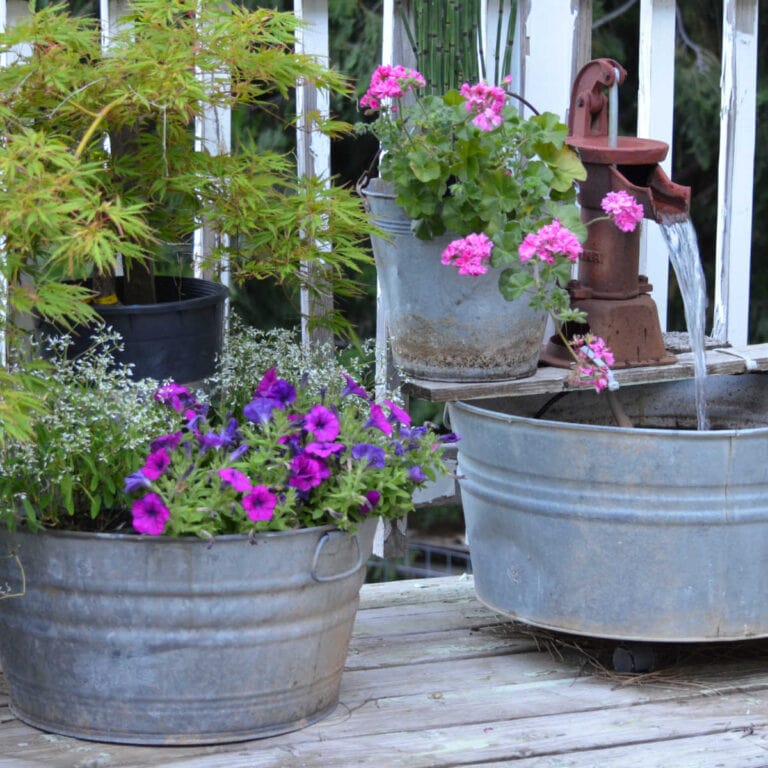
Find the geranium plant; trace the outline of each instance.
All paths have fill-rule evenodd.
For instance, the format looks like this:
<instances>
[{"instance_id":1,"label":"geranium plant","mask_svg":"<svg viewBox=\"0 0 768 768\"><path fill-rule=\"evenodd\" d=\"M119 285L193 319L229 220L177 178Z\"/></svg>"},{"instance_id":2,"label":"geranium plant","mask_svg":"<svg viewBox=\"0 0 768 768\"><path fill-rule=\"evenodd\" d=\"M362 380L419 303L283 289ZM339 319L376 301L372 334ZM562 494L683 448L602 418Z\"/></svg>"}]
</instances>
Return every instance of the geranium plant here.
<instances>
[{"instance_id":1,"label":"geranium plant","mask_svg":"<svg viewBox=\"0 0 768 768\"><path fill-rule=\"evenodd\" d=\"M370 515L398 518L413 508L412 491L445 470L440 457L441 442L457 439L452 435L438 437L428 426L412 427L408 413L390 399L376 404L349 374L339 374L344 383L338 400L327 397L327 391L315 396L305 382L294 385L271 369L261 378L240 419L232 417L223 424L211 424L206 417L206 409L185 387L170 383L160 388L155 397L180 415L177 430L155 437L143 466L126 478L126 491L140 495L131 506L133 529L151 535L196 534L203 537L229 533L258 532L331 524L341 529L350 529Z\"/></svg>"},{"instance_id":2,"label":"geranium plant","mask_svg":"<svg viewBox=\"0 0 768 768\"><path fill-rule=\"evenodd\" d=\"M466 84L441 96L421 94L427 82L418 71L400 66L379 66L359 104L376 119L358 126L359 131L373 133L380 141L379 175L393 186L397 202L411 219L414 235L427 240L447 232L457 235L442 253L442 262L469 277L483 274L491 267L500 269L498 288L508 301L528 294L531 306L550 313L560 334L565 323L584 323L585 314L571 307L566 287L587 235L576 202L577 185L587 174L577 154L566 144L567 128L553 112L523 117L505 85ZM611 351L590 336L575 343L562 337L575 359L574 382L595 384L599 389L615 384L607 373ZM624 192L607 197L603 208L625 232L642 218L642 208Z\"/></svg>"}]
</instances>

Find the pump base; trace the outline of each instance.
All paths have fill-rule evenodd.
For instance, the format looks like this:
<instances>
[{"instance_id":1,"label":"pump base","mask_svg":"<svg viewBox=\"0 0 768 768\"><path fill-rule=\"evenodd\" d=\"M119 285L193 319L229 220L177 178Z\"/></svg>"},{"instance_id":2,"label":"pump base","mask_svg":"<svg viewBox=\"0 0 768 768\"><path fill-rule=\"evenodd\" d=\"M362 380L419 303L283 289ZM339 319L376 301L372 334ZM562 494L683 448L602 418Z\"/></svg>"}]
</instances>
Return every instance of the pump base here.
<instances>
[{"instance_id":1,"label":"pump base","mask_svg":"<svg viewBox=\"0 0 768 768\"><path fill-rule=\"evenodd\" d=\"M632 298L618 300L586 299L573 302L573 307L586 312L589 332L604 339L614 356L615 362L612 368L638 367L674 364L677 360L676 356L666 350L654 301L645 293ZM570 367L573 360L558 336L552 336L539 356L542 363L557 367Z\"/></svg>"}]
</instances>

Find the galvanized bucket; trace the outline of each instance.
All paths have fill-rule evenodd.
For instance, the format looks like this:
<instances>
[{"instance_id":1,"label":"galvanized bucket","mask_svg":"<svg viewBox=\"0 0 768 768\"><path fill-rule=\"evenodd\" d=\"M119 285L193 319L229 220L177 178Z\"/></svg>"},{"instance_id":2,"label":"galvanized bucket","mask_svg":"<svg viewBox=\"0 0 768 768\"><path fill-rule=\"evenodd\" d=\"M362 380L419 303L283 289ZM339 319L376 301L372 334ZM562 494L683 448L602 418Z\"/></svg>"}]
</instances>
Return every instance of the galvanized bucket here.
<instances>
[{"instance_id":1,"label":"galvanized bucket","mask_svg":"<svg viewBox=\"0 0 768 768\"><path fill-rule=\"evenodd\" d=\"M21 591L20 561L26 580L26 595L0 600L0 663L9 684L12 710L20 719L43 730L98 741L140 744L199 744L231 742L274 735L307 726L329 713L337 704L341 677L376 525L372 518L354 536L325 527L254 536L218 536L213 542L113 534L0 532L0 583L9 592Z\"/></svg>"},{"instance_id":2,"label":"galvanized bucket","mask_svg":"<svg viewBox=\"0 0 768 768\"><path fill-rule=\"evenodd\" d=\"M396 203L391 187L379 179L372 179L361 192L375 224L386 233L386 237L374 237L372 241L388 334L395 364L408 376L420 379L446 381L486 381L521 378L532 375L536 370L546 322L545 313L529 308L527 297L510 302L504 300L498 289L499 269L491 269L484 275L476 277L458 275L455 269L441 264L441 253L454 237L446 236L427 241L418 239L411 233L410 220Z\"/></svg>"},{"instance_id":3,"label":"galvanized bucket","mask_svg":"<svg viewBox=\"0 0 768 768\"><path fill-rule=\"evenodd\" d=\"M493 609L532 625L584 635L638 641L714 641L768 637L768 386L763 373L709 378L706 391L713 430L696 432L693 381L622 387L617 393L637 429L613 427L605 395L576 391L546 408L547 396L450 404L451 427L459 433L458 471L477 595ZM544 407L543 417L533 418Z\"/></svg>"}]
</instances>

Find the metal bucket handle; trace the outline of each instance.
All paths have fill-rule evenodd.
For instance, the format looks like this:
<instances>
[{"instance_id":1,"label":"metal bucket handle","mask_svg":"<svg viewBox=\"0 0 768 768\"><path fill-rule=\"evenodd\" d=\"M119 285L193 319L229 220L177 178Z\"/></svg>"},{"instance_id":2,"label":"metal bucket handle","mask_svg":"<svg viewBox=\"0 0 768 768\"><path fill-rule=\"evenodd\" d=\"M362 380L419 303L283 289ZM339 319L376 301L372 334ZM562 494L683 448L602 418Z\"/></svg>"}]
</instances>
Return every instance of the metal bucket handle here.
<instances>
[{"instance_id":1,"label":"metal bucket handle","mask_svg":"<svg viewBox=\"0 0 768 768\"><path fill-rule=\"evenodd\" d=\"M311 570L311 575L314 580L321 583L342 580L356 573L363 564L363 549L357 534L353 534L352 537L356 545L358 554L355 565L343 572L329 576L323 576L317 573L317 568L322 551L332 536L348 536L347 532L339 531L328 531L320 539L317 544L314 555Z\"/></svg>"}]
</instances>

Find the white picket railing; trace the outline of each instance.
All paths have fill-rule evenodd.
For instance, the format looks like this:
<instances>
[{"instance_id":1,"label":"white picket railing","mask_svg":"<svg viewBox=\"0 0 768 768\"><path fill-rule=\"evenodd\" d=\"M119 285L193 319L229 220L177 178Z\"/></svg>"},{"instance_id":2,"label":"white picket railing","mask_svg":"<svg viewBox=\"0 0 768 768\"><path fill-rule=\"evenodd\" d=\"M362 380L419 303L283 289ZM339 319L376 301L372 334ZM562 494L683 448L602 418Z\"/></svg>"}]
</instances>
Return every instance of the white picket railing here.
<instances>
[{"instance_id":1,"label":"white picket railing","mask_svg":"<svg viewBox=\"0 0 768 768\"><path fill-rule=\"evenodd\" d=\"M723 0L722 83L714 322L712 333L719 341L747 344L749 301L753 169L755 146L758 0ZM570 85L578 68L590 58L591 0L519 0L513 73L516 89L539 107L564 116L570 99ZM676 0L640 0L639 50L638 135L672 143ZM666 322L668 260L655 225L649 221L643 238L642 267L654 286L654 295L664 327ZM299 43L304 50L328 59L327 0L295 0L295 11L311 24ZM326 139L317 132L298 131L298 155L302 172L328 173L330 150ZM384 0L384 36L383 61L403 60L407 55L392 0ZM199 126L201 140L228 146L228 122L222 115L213 115ZM28 0L0 0L0 24L5 26L29 11ZM327 110L327 95L299 90L298 111L305 116L313 109ZM100 0L100 10L106 31L115 25L126 0ZM486 28L494 31L500 0L486 0ZM203 249L206 237L201 233L196 242ZM669 156L663 165L670 170Z\"/></svg>"}]
</instances>

